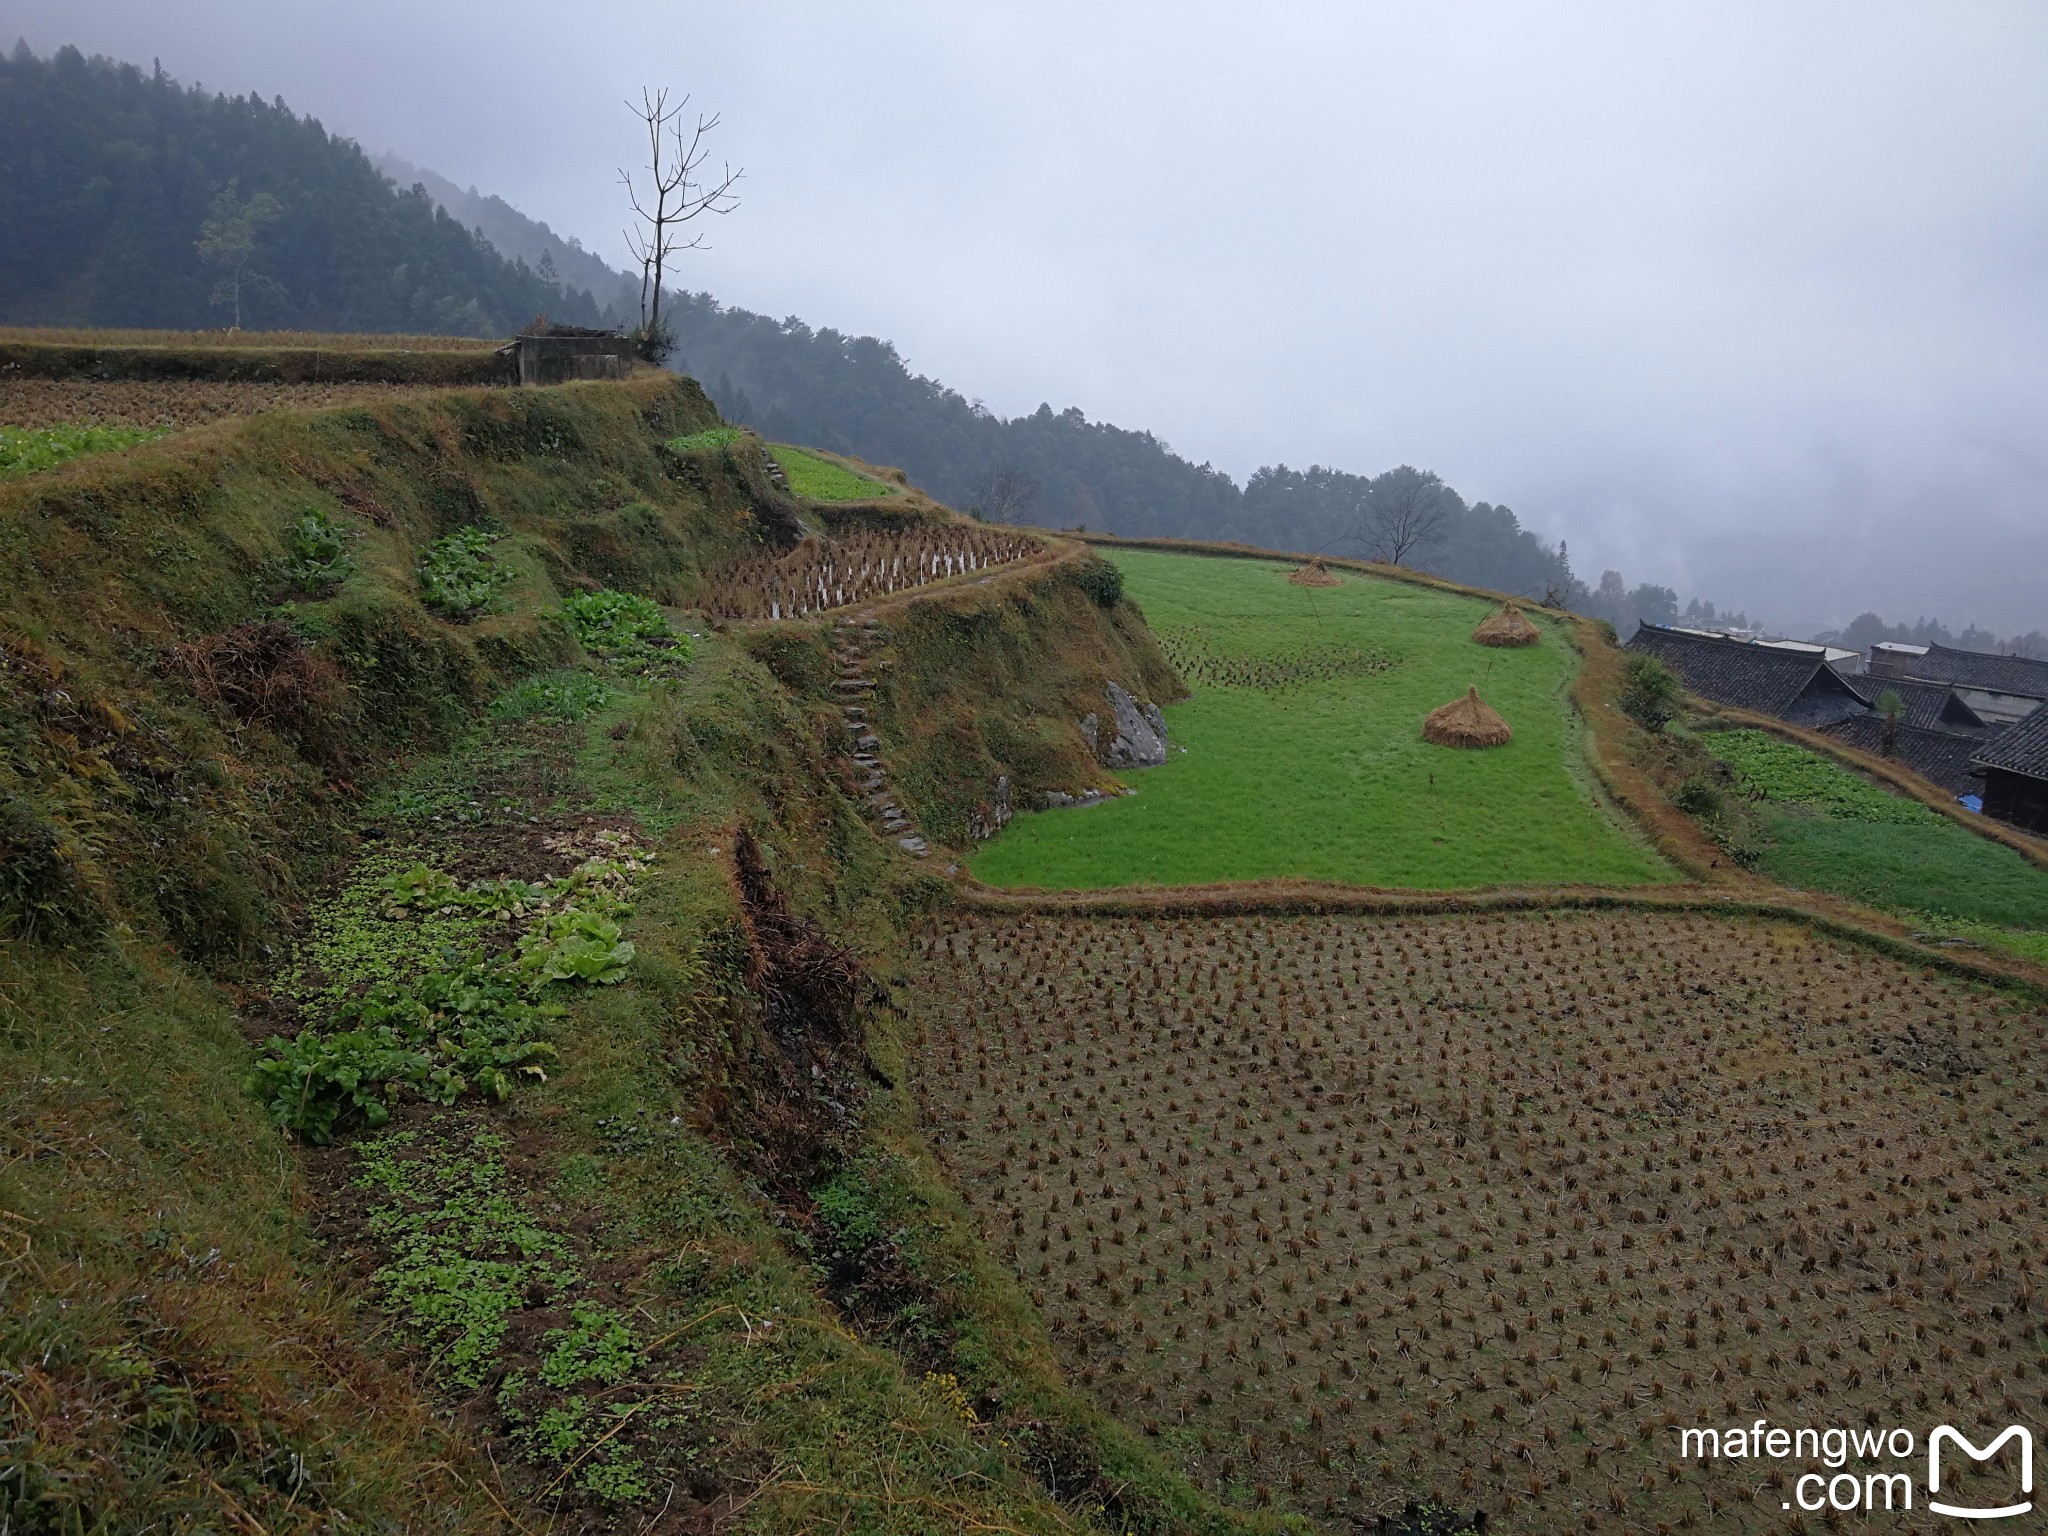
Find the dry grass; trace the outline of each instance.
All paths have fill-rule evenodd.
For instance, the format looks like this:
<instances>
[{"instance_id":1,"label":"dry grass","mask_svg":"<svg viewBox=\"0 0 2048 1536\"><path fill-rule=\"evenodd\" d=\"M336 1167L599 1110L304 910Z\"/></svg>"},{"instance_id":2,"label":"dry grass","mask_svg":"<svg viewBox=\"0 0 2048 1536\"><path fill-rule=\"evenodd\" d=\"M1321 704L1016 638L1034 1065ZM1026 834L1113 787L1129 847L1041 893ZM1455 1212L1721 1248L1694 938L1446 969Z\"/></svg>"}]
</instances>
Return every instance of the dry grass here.
<instances>
[{"instance_id":1,"label":"dry grass","mask_svg":"<svg viewBox=\"0 0 2048 1536\"><path fill-rule=\"evenodd\" d=\"M1513 603L1508 603L1475 628L1472 639L1479 644L1503 648L1509 648L1538 644L1541 638L1540 630L1524 616Z\"/></svg>"},{"instance_id":2,"label":"dry grass","mask_svg":"<svg viewBox=\"0 0 2048 1536\"><path fill-rule=\"evenodd\" d=\"M2004 1424L2035 1406L2033 1270L2048 1254L2037 1063L2048 1020L2038 1002L1969 986L1786 923L1644 913L1404 919L965 918L926 940L917 977L925 1035L918 1088L935 1138L990 1240L1042 1305L1066 1365L1211 1488L1334 1515L1394 1507L1421 1492L1490 1510L1504 1530L1782 1529L1780 1465L1681 1465L1675 1426L1734 1424Z\"/></svg>"},{"instance_id":3,"label":"dry grass","mask_svg":"<svg viewBox=\"0 0 2048 1536\"><path fill-rule=\"evenodd\" d=\"M110 328L0 327L0 344L15 342L68 346L115 347L158 347L183 350L196 348L262 350L289 349L316 349L355 352L381 350L426 351L484 351L503 345L502 339L437 335L214 330L190 331Z\"/></svg>"},{"instance_id":4,"label":"dry grass","mask_svg":"<svg viewBox=\"0 0 2048 1536\"><path fill-rule=\"evenodd\" d=\"M1512 740L1512 730L1500 716L1480 699L1476 687L1469 687L1466 695L1434 710L1425 719L1421 727L1424 739L1436 744L1462 748L1485 748L1505 745Z\"/></svg>"},{"instance_id":5,"label":"dry grass","mask_svg":"<svg viewBox=\"0 0 2048 1536\"><path fill-rule=\"evenodd\" d=\"M291 383L260 381L60 380L0 377L0 425L40 428L77 425L185 428L219 420L281 410L306 411L437 393L445 386L380 383Z\"/></svg>"}]
</instances>

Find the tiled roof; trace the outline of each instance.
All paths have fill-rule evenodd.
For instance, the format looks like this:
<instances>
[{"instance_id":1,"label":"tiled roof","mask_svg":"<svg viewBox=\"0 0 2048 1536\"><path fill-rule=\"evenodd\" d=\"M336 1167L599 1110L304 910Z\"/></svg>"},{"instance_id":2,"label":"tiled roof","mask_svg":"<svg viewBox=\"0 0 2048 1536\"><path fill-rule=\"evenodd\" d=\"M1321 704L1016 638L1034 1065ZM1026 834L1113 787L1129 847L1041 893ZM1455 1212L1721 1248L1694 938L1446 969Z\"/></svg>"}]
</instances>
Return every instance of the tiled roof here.
<instances>
[{"instance_id":1,"label":"tiled roof","mask_svg":"<svg viewBox=\"0 0 2048 1536\"><path fill-rule=\"evenodd\" d=\"M1973 688L1988 692L2048 699L2048 662L2015 656L2002 656L1935 645L1924 656L1900 658L1902 668L1913 678Z\"/></svg>"},{"instance_id":2,"label":"tiled roof","mask_svg":"<svg viewBox=\"0 0 2048 1536\"><path fill-rule=\"evenodd\" d=\"M1874 709L1880 697L1887 691L1895 693L1903 705L1901 724L1929 730L1981 732L1989 725L1955 694L1954 685L1864 674L1847 679Z\"/></svg>"},{"instance_id":3,"label":"tiled roof","mask_svg":"<svg viewBox=\"0 0 2048 1536\"><path fill-rule=\"evenodd\" d=\"M1973 757L1985 749L1984 735L1917 728L1902 719L1894 739L1891 758L1957 795L1979 792L1982 783L1970 773ZM1861 714L1824 727L1825 734L1876 756L1884 756L1884 718L1875 714Z\"/></svg>"},{"instance_id":4,"label":"tiled roof","mask_svg":"<svg viewBox=\"0 0 2048 1536\"><path fill-rule=\"evenodd\" d=\"M2048 706L2044 706L2010 727L1978 750L1973 760L1985 768L2002 770L2048 781Z\"/></svg>"},{"instance_id":5,"label":"tiled roof","mask_svg":"<svg viewBox=\"0 0 2048 1536\"><path fill-rule=\"evenodd\" d=\"M1827 665L1819 651L1803 652L1690 634L1644 622L1628 642L1627 649L1658 655L1679 677L1688 691L1711 701L1816 726L1864 711L1863 698Z\"/></svg>"}]
</instances>

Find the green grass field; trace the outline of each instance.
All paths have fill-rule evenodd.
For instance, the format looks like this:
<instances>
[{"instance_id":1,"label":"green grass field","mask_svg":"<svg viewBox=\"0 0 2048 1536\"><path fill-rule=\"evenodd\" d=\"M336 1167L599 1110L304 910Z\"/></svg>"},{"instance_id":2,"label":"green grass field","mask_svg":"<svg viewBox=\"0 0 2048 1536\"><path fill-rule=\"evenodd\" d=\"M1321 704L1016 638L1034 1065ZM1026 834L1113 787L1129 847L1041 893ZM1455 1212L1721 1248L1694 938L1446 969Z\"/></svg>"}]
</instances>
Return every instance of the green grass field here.
<instances>
[{"instance_id":1,"label":"green grass field","mask_svg":"<svg viewBox=\"0 0 2048 1536\"><path fill-rule=\"evenodd\" d=\"M1398 581L1346 573L1337 589L1292 587L1287 564L1114 549L1108 552L1194 693L1166 710L1172 746L1167 765L1126 775L1136 794L1095 806L1022 816L973 858L973 874L990 885L1093 888L1297 877L1373 886L1445 889L1500 884L1637 884L1674 878L1644 844L1593 802L1566 694L1577 660L1562 632L1543 619L1544 643L1525 650L1489 650L1468 638L1489 604ZM1422 717L1474 684L1516 731L1507 747L1464 752L1423 742Z\"/></svg>"},{"instance_id":2,"label":"green grass field","mask_svg":"<svg viewBox=\"0 0 2048 1536\"><path fill-rule=\"evenodd\" d=\"M892 488L858 474L840 465L790 445L773 444L771 450L787 478L790 490L799 497L815 501L842 501L879 499L893 494Z\"/></svg>"},{"instance_id":3,"label":"green grass field","mask_svg":"<svg viewBox=\"0 0 2048 1536\"><path fill-rule=\"evenodd\" d=\"M90 425L68 425L48 428L21 428L0 426L0 475L9 477L37 472L79 457L128 447L164 436L164 428L103 427Z\"/></svg>"},{"instance_id":4,"label":"green grass field","mask_svg":"<svg viewBox=\"0 0 2048 1536\"><path fill-rule=\"evenodd\" d=\"M1764 842L1758 870L1785 885L1835 894L1887 910L1935 916L1999 930L2048 930L2048 875L2005 847L1979 837L1916 801L1889 792L1809 750L1753 730L1702 733L1703 745L1732 768L1745 791L1757 799ZM2040 939L1958 930L1959 934L2027 953L2040 948Z\"/></svg>"}]
</instances>

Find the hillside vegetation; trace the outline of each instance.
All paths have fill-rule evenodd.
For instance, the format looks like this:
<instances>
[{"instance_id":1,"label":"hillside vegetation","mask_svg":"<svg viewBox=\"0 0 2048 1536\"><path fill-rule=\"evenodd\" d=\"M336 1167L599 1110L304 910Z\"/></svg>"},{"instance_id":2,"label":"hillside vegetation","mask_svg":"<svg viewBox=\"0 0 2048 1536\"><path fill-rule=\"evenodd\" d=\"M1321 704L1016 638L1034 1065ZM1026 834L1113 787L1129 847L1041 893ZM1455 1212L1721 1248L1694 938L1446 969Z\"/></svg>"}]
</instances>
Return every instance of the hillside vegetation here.
<instances>
[{"instance_id":1,"label":"hillside vegetation","mask_svg":"<svg viewBox=\"0 0 2048 1536\"><path fill-rule=\"evenodd\" d=\"M1827 914L1780 909L1651 786L1712 762L1691 736L1640 732L1613 707L1622 659L1590 626L1503 651L1470 640L1491 604L1463 591L1345 570L1336 588L1291 585L1286 563L1114 549L958 518L890 469L777 444L721 420L694 383L653 375L550 389L421 390L214 421L0 478L0 1171L0 1529L489 1532L1338 1532L1381 1517L1399 1535L1774 1526L1784 1481L1680 1463L1672 1426L1842 1411L1893 1422L2014 1420L2038 1358L2041 988ZM1115 686L1169 712L1183 753L1145 773L1112 774L1079 728ZM1514 726L1512 745L1466 753L1420 741L1422 714L1475 683ZM1014 852L1143 889L1035 897L962 880ZM1410 888L1174 891L1188 879L1303 876ZM1023 807L1124 782L1137 796L1004 822ZM1771 779L1832 806L1878 804L1802 773ZM1593 768L1645 826L1633 832L1589 788ZM138 383L73 379L83 403ZM1673 886L1647 833L1700 883Z\"/></svg>"},{"instance_id":2,"label":"hillside vegetation","mask_svg":"<svg viewBox=\"0 0 2048 1536\"><path fill-rule=\"evenodd\" d=\"M1669 878L1660 861L1593 799L1567 692L1577 658L1559 625L1543 619L1544 643L1516 651L1480 647L1469 637L1491 608L1479 598L1347 571L1336 588L1305 588L1286 581L1291 565L1116 548L1108 551L1191 693L1165 711L1173 747L1164 766L1124 775L1134 794L1105 804L1022 817L973 859L976 877L993 885L1080 888L1296 878L1437 889L1503 884L1628 884ZM1516 733L1508 746L1481 752L1443 748L1421 739L1422 717L1475 685Z\"/></svg>"},{"instance_id":3,"label":"hillside vegetation","mask_svg":"<svg viewBox=\"0 0 2048 1536\"><path fill-rule=\"evenodd\" d=\"M0 489L0 1045L0 1339L16 1369L0 1399L0 1521L11 1529L560 1530L812 1529L853 1519L870 1531L1274 1528L1223 1514L1064 1383L1027 1304L985 1260L928 1160L906 1098L888 986L905 930L944 888L881 836L835 764L842 725L816 670L825 624L720 636L690 621L718 572L820 513L779 493L747 440L669 449L719 424L694 385L653 379L555 390L461 392L223 423L23 476ZM1136 616L1103 611L1054 563L944 601L1057 609L1069 653L1109 668ZM1098 676L1037 678L1061 716ZM1016 738L1052 728L1016 703L991 700ZM905 492L904 525L943 515ZM1033 768L995 757L968 767L1023 776Z\"/></svg>"}]
</instances>

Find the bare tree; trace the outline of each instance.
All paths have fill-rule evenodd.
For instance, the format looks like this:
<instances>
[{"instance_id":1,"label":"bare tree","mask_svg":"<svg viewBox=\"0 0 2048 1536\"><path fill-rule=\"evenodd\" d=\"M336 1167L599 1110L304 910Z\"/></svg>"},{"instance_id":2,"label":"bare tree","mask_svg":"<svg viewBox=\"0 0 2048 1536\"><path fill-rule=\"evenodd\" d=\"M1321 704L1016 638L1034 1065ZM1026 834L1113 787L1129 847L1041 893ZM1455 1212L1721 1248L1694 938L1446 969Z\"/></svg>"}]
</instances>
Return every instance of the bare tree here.
<instances>
[{"instance_id":1,"label":"bare tree","mask_svg":"<svg viewBox=\"0 0 2048 1536\"><path fill-rule=\"evenodd\" d=\"M1403 566L1442 541L1448 520L1445 488L1437 476L1405 465L1376 478L1361 513L1360 533L1372 559Z\"/></svg>"},{"instance_id":2,"label":"bare tree","mask_svg":"<svg viewBox=\"0 0 2048 1536\"><path fill-rule=\"evenodd\" d=\"M976 494L976 509L983 518L990 521L1007 523L1019 521L1025 516L1036 499L1040 488L1038 481L1011 464L1004 463L992 467L984 478Z\"/></svg>"},{"instance_id":3,"label":"bare tree","mask_svg":"<svg viewBox=\"0 0 2048 1536\"><path fill-rule=\"evenodd\" d=\"M707 213L725 215L739 205L731 190L744 173L723 162L717 179L697 175L710 154L705 138L720 125L718 116L696 116L694 127L686 131L683 115L689 96L670 107L667 88L644 91L641 105L626 104L642 122L648 138L647 190L643 191L633 176L622 168L619 173L638 225L626 231L627 245L642 268L641 333L644 344L660 348L662 337L660 311L665 264L675 252L704 246L704 234L682 237L679 228Z\"/></svg>"}]
</instances>

